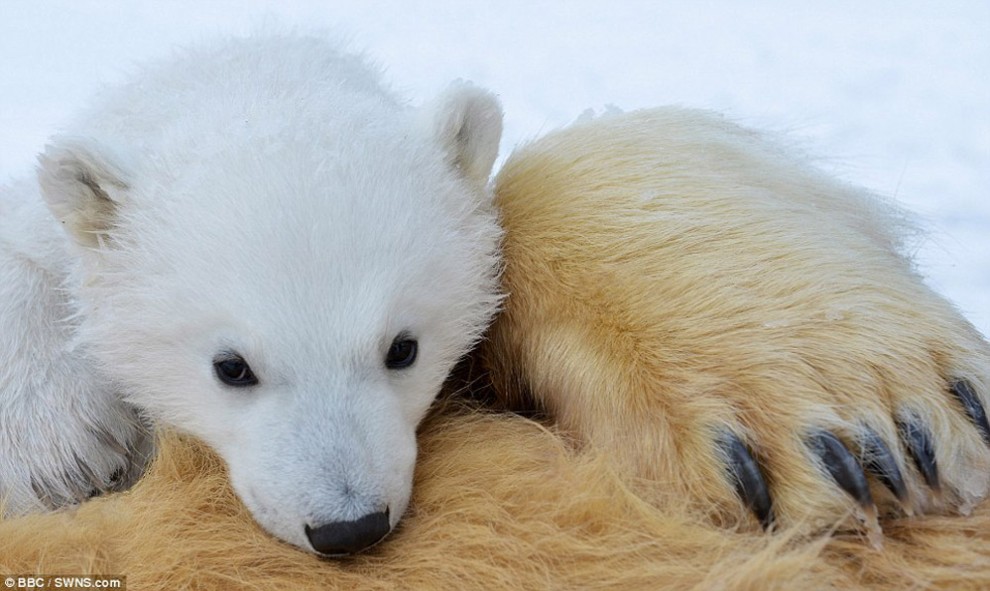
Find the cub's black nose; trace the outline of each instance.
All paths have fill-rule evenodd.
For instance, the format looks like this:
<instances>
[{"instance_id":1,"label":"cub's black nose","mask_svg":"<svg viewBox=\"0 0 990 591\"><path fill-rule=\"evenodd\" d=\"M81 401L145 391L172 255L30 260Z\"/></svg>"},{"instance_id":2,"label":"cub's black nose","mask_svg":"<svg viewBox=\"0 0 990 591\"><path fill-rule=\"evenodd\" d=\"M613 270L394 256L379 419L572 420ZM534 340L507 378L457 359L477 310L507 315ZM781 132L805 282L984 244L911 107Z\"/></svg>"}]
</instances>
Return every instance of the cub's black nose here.
<instances>
[{"instance_id":1,"label":"cub's black nose","mask_svg":"<svg viewBox=\"0 0 990 591\"><path fill-rule=\"evenodd\" d=\"M373 545L386 536L390 530L388 508L383 512L371 513L353 521L330 522L313 528L306 524L305 531L312 546L316 552L329 556L336 556L356 553Z\"/></svg>"}]
</instances>

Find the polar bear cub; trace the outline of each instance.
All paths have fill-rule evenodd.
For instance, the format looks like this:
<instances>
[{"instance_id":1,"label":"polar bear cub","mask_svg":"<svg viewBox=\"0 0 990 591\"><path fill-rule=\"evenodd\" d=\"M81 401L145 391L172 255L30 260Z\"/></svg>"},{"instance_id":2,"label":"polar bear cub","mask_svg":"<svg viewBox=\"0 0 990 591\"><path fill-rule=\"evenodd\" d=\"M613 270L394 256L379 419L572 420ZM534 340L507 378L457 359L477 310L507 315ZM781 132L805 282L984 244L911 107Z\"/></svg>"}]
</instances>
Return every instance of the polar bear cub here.
<instances>
[{"instance_id":1,"label":"polar bear cub","mask_svg":"<svg viewBox=\"0 0 990 591\"><path fill-rule=\"evenodd\" d=\"M499 303L497 280L499 229L487 185L501 133L501 108L493 95L458 82L423 108L411 108L382 86L377 72L362 60L316 38L272 36L231 41L193 50L147 68L128 84L108 92L49 145L39 161L38 182L20 181L0 192L0 490L7 515L68 504L133 480L147 451L147 422L174 425L205 440L225 458L236 490L263 528L291 543L327 556L355 552L379 541L397 523L409 500L416 451L415 430L452 367L483 333Z\"/></svg>"}]
</instances>

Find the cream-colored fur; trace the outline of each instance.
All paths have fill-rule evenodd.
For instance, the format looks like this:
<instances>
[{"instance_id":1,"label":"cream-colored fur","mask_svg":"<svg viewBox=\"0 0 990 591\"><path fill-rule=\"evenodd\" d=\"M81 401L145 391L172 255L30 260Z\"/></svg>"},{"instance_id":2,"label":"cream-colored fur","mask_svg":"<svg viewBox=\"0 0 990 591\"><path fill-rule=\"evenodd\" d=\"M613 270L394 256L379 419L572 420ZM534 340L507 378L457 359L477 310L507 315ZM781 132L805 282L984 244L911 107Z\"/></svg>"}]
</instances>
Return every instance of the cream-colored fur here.
<instances>
[{"instance_id":1,"label":"cream-colored fur","mask_svg":"<svg viewBox=\"0 0 990 591\"><path fill-rule=\"evenodd\" d=\"M670 108L614 115L573 125L515 152L497 176L497 198L506 231L504 286L509 295L484 353L499 395L516 400L532 397L566 430L608 452L623 472L646 480L637 489L651 498L666 494L686 495L730 521L741 512L718 440L730 431L747 444L762 465L778 521L828 526L854 510L877 534L872 507L861 507L832 481L808 446L809 437L823 430L839 436L854 455L862 455L862 437L868 427L886 441L903 474L910 497L898 508L884 487L871 480L872 496L881 507L911 513L970 508L986 495L990 479L990 450L948 389L955 380L967 379L984 402L990 390L990 347L948 302L926 287L899 250L906 225L898 211L863 192L829 179L777 144L710 113ZM897 422L911 422L930 432L941 482L940 494L923 482L899 441Z\"/></svg>"},{"instance_id":2,"label":"cream-colored fur","mask_svg":"<svg viewBox=\"0 0 990 591\"><path fill-rule=\"evenodd\" d=\"M506 307L473 365L472 384L479 396L489 392L511 406L539 406L548 413L538 421L446 402L420 428L420 457L410 510L393 536L370 552L341 561L324 561L275 540L258 527L229 488L223 463L202 444L165 433L150 472L131 491L90 501L74 511L0 522L0 573L124 574L131 589L449 589L882 589L905 588L982 589L990 587L990 507L976 502L985 492L990 457L979 433L947 390L950 380L967 379L986 405L988 354L986 342L943 300L924 287L897 251L897 214L812 171L758 136L705 113L661 109L599 119L548 136L510 157L496 187L506 234ZM902 508L871 479L873 498L886 510L882 551L869 544L856 522L841 522L856 507L804 445L809 431L828 428L856 452L855 437L864 424L885 436L906 476L912 497ZM778 521L771 533L760 531L737 498L716 440L725 429L734 429L763 464ZM922 420L930 427L943 484L941 497L930 492L904 454L894 423L897 416ZM975 504L970 517L931 514Z\"/></svg>"},{"instance_id":3,"label":"cream-colored fur","mask_svg":"<svg viewBox=\"0 0 990 591\"><path fill-rule=\"evenodd\" d=\"M671 496L656 506L644 503L616 476L607 457L588 451L575 452L559 435L526 418L444 410L425 423L420 438L422 449L411 509L389 540L366 553L343 560L319 559L272 538L258 527L230 489L222 462L205 446L168 435L150 472L132 491L94 500L69 513L30 516L0 523L0 574L126 574L129 590L323 589L486 590L659 589L845 590L862 589L986 589L990 584L990 509L983 504L970 518L929 516L888 521L884 551L877 551L854 535L805 537L790 529L773 535L719 528Z\"/></svg>"}]
</instances>

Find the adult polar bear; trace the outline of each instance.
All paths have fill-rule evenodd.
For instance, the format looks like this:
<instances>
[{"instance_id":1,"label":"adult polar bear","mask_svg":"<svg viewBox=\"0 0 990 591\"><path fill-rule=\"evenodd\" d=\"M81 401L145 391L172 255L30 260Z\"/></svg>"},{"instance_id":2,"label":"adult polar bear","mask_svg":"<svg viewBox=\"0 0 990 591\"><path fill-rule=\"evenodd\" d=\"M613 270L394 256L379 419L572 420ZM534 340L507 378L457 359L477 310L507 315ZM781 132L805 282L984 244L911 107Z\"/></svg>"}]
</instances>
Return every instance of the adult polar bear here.
<instances>
[{"instance_id":1,"label":"adult polar bear","mask_svg":"<svg viewBox=\"0 0 990 591\"><path fill-rule=\"evenodd\" d=\"M418 112L400 106L362 63L314 39L277 38L244 40L186 54L106 96L44 154L39 175L43 196L71 239L64 241L27 182L4 194L3 236L5 334L40 335L35 344L4 342L3 474L9 506L22 511L41 501L61 505L107 484L130 464L143 430L117 392L151 417L200 436L226 459L236 489L263 527L287 541L328 555L355 551L374 543L394 526L408 501L415 452L414 431L449 370L483 331L499 300L494 275L499 232L485 185L497 148L501 114L492 96L460 84ZM517 157L501 176L500 203L506 228L506 308L482 353L498 394L511 403L530 394L565 427L610 453L646 494L679 490L728 516L738 514L737 492L762 521L840 520L854 502L874 532L874 502L894 501L908 511L970 506L986 495L990 454L984 445L987 345L945 301L926 289L895 249L891 216L870 209L857 193L814 175L749 133L698 114L677 111L616 119ZM887 500L866 473L893 491Z\"/></svg>"}]
</instances>

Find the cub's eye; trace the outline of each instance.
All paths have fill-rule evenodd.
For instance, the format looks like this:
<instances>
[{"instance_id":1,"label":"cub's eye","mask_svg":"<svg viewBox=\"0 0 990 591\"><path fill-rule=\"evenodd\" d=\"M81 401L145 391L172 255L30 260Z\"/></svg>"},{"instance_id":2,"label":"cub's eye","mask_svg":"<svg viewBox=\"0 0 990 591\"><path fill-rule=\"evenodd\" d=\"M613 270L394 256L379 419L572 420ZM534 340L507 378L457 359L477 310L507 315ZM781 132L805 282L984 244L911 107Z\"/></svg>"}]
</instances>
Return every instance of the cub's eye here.
<instances>
[{"instance_id":1,"label":"cub's eye","mask_svg":"<svg viewBox=\"0 0 990 591\"><path fill-rule=\"evenodd\" d=\"M234 354L224 354L214 359L214 368L217 376L220 381L228 385L238 387L243 387L252 386L258 384L258 380L245 360L238 355Z\"/></svg>"},{"instance_id":2,"label":"cub's eye","mask_svg":"<svg viewBox=\"0 0 990 591\"><path fill-rule=\"evenodd\" d=\"M399 334L392 343L386 356L385 364L388 369L402 369L410 367L416 361L417 351L417 341L404 334Z\"/></svg>"}]
</instances>

